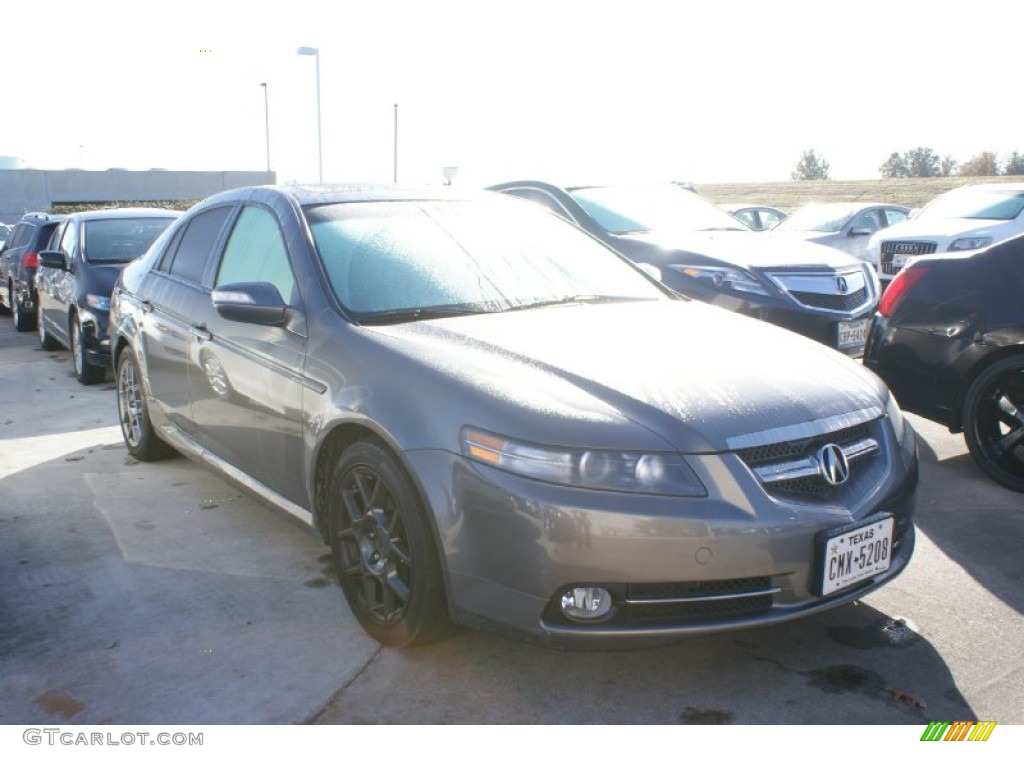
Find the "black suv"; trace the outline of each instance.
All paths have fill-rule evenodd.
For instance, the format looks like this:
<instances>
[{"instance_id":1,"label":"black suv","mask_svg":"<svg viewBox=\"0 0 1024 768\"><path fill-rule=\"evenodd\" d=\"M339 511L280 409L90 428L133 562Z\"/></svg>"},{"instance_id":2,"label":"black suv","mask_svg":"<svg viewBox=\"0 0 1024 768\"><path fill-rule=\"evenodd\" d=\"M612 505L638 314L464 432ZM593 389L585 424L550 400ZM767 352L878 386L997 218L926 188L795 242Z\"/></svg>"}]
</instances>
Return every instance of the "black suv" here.
<instances>
[{"instance_id":1,"label":"black suv","mask_svg":"<svg viewBox=\"0 0 1024 768\"><path fill-rule=\"evenodd\" d=\"M41 213L29 213L22 218L6 241L0 255L0 277L3 281L0 291L0 304L4 304L13 314L14 325L18 331L32 331L36 326L36 302L35 275L38 265L38 253L45 248L54 230L64 220L64 216Z\"/></svg>"}]
</instances>

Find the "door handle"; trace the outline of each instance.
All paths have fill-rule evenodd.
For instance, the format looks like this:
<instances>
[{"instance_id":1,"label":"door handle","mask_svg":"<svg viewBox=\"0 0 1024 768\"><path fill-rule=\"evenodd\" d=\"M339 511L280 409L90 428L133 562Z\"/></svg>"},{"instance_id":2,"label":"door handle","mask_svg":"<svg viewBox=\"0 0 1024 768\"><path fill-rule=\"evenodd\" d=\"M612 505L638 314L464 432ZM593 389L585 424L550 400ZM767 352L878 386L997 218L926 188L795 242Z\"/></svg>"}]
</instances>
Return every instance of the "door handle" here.
<instances>
[{"instance_id":1,"label":"door handle","mask_svg":"<svg viewBox=\"0 0 1024 768\"><path fill-rule=\"evenodd\" d=\"M196 326L192 326L192 331L198 342L208 341L212 339L212 334L206 329L205 325L198 325Z\"/></svg>"},{"instance_id":2,"label":"door handle","mask_svg":"<svg viewBox=\"0 0 1024 768\"><path fill-rule=\"evenodd\" d=\"M150 313L154 311L154 306L151 301L147 300L143 300L141 303L141 307L142 311L146 313Z\"/></svg>"}]
</instances>

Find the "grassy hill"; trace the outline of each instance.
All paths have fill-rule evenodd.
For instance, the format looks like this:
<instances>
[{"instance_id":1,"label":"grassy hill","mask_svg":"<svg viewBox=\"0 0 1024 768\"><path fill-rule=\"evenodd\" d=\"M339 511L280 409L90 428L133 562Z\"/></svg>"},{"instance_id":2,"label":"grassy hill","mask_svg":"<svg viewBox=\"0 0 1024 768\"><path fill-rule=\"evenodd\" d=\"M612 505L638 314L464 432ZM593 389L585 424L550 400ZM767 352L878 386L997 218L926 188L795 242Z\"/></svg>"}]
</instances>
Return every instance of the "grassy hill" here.
<instances>
[{"instance_id":1,"label":"grassy hill","mask_svg":"<svg viewBox=\"0 0 1024 768\"><path fill-rule=\"evenodd\" d=\"M715 203L754 203L770 205L791 212L809 202L851 201L882 202L905 205L912 208L919 208L941 193L964 184L1002 182L1024 183L1024 176L974 177L949 177L902 179L884 179L861 181L796 181L764 183L706 184L697 185L697 191Z\"/></svg>"}]
</instances>

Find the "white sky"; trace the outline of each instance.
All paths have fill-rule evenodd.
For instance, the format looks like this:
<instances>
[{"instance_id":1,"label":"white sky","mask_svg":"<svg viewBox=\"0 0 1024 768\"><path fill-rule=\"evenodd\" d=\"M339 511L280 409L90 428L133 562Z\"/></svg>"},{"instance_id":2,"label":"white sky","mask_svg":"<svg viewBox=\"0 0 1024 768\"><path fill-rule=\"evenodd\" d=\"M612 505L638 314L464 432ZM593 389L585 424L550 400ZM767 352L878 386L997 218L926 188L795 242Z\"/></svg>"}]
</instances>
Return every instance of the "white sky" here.
<instances>
[{"instance_id":1,"label":"white sky","mask_svg":"<svg viewBox=\"0 0 1024 768\"><path fill-rule=\"evenodd\" d=\"M870 179L890 153L924 145L962 162L983 151L1024 151L1019 55L1024 6L1020 0L860 0L853 2L766 0L589 0L476 0L323 0L135 2L95 1L6 4L0 19L0 82L6 98L0 108L0 154L23 158L29 168L263 170L266 162L263 81L268 83L272 166L281 180L317 180L315 59L295 54L300 45L320 48L324 176L327 181L391 181L394 104L399 104L399 180L408 183L440 183L442 166L459 166L458 184L473 185L529 176L563 182L650 178L711 182L787 180L803 149L814 148L829 161L834 179Z\"/></svg>"}]
</instances>

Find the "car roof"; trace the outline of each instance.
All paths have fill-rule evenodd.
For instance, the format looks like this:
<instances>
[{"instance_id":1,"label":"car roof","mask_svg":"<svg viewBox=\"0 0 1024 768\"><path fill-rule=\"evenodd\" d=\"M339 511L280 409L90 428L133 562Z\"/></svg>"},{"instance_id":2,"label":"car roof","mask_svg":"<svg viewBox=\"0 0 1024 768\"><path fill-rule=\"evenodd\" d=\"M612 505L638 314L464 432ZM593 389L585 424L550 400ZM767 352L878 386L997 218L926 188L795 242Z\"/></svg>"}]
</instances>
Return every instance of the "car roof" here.
<instances>
[{"instance_id":1,"label":"car roof","mask_svg":"<svg viewBox=\"0 0 1024 768\"><path fill-rule=\"evenodd\" d=\"M478 191L467 192L449 187L430 186L416 187L385 185L356 184L352 185L274 185L238 188L220 193L207 199L202 203L214 203L246 200L279 195L289 198L300 206L344 202L358 202L443 199L470 199L480 197L482 193Z\"/></svg>"},{"instance_id":2,"label":"car roof","mask_svg":"<svg viewBox=\"0 0 1024 768\"><path fill-rule=\"evenodd\" d=\"M79 220L88 220L147 217L154 218L176 218L182 215L182 211L161 208L139 207L137 208L120 208L98 209L76 212L68 215L67 218L73 218Z\"/></svg>"}]
</instances>

